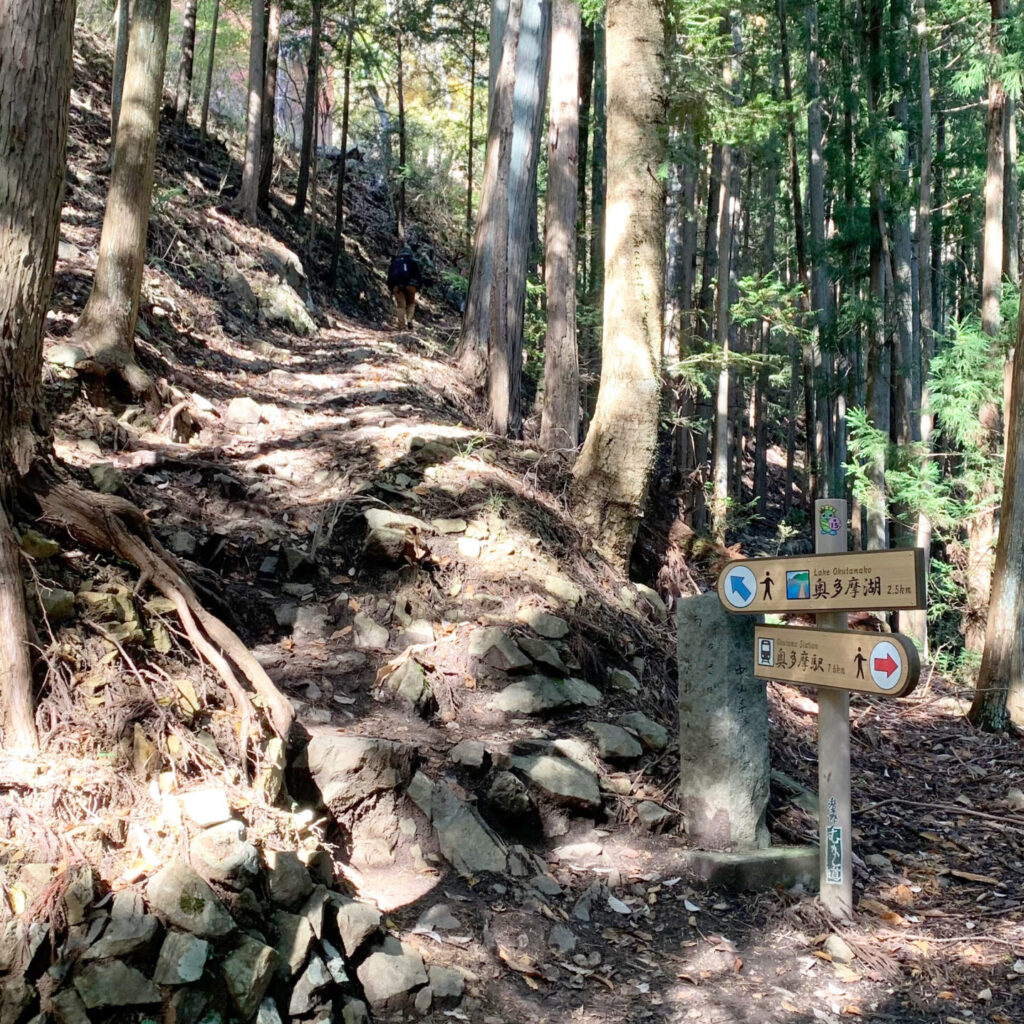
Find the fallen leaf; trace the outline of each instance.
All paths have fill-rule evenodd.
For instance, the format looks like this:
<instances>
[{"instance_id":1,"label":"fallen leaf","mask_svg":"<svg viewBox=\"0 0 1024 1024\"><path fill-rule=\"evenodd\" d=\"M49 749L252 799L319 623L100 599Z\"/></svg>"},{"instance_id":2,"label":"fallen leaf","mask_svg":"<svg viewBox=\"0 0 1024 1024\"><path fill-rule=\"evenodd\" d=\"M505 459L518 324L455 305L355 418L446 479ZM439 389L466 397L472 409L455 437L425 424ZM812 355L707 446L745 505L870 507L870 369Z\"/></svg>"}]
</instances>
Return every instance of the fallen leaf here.
<instances>
[{"instance_id":1,"label":"fallen leaf","mask_svg":"<svg viewBox=\"0 0 1024 1024\"><path fill-rule=\"evenodd\" d=\"M890 924L896 927L906 927L910 924L906 919L885 905L877 901L869 899L863 899L858 903L858 908L873 914Z\"/></svg>"},{"instance_id":2,"label":"fallen leaf","mask_svg":"<svg viewBox=\"0 0 1024 1024\"><path fill-rule=\"evenodd\" d=\"M848 1004L842 1008L842 1014L850 1016L861 1016L863 1011L855 1004Z\"/></svg>"},{"instance_id":3,"label":"fallen leaf","mask_svg":"<svg viewBox=\"0 0 1024 1024\"><path fill-rule=\"evenodd\" d=\"M841 963L836 963L834 966L836 977L841 981L845 983L853 983L861 980L861 975L856 971Z\"/></svg>"},{"instance_id":4,"label":"fallen leaf","mask_svg":"<svg viewBox=\"0 0 1024 1024\"><path fill-rule=\"evenodd\" d=\"M613 895L610 894L608 898L608 907L613 911L619 914L630 915L632 912L631 908L624 902Z\"/></svg>"},{"instance_id":5,"label":"fallen leaf","mask_svg":"<svg viewBox=\"0 0 1024 1024\"><path fill-rule=\"evenodd\" d=\"M963 880L998 886L1002 884L1000 880L990 876L953 869L949 873L953 876Z\"/></svg>"},{"instance_id":6,"label":"fallen leaf","mask_svg":"<svg viewBox=\"0 0 1024 1024\"><path fill-rule=\"evenodd\" d=\"M688 899L684 899L684 908L689 912L694 913L699 911L700 907L696 904L692 902Z\"/></svg>"}]
</instances>

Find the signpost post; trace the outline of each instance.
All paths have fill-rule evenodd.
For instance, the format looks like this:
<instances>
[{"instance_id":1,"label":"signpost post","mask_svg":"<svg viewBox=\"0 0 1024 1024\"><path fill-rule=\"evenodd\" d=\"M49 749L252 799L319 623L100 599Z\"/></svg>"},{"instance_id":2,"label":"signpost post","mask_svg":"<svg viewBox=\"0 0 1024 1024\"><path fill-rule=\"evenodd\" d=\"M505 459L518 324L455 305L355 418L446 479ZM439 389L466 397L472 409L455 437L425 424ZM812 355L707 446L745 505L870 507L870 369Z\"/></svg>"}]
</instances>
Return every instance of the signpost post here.
<instances>
[{"instance_id":1,"label":"signpost post","mask_svg":"<svg viewBox=\"0 0 1024 1024\"><path fill-rule=\"evenodd\" d=\"M835 918L852 919L852 879L849 691L897 697L909 693L918 682L919 662L914 644L900 634L847 631L847 612L863 610L922 609L927 604L923 550L917 549L847 553L847 502L837 499L816 500L814 508L815 555L735 561L725 567L718 580L718 596L727 610L744 615L765 612L814 613L816 628L762 625L755 628L754 677L818 686L820 899Z\"/></svg>"}]
</instances>

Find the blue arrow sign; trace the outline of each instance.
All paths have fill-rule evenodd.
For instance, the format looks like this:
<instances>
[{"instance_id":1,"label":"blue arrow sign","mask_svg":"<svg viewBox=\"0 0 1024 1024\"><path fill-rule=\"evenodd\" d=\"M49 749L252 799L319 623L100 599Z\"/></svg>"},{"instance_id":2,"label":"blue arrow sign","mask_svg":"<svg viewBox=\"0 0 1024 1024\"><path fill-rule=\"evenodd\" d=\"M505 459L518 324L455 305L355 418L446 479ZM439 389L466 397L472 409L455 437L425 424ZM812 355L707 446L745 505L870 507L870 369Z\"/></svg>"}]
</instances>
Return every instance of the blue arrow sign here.
<instances>
[{"instance_id":1,"label":"blue arrow sign","mask_svg":"<svg viewBox=\"0 0 1024 1024\"><path fill-rule=\"evenodd\" d=\"M743 602L748 602L751 598L751 592L745 584L742 578L738 574L730 577L730 584L732 593L738 595Z\"/></svg>"}]
</instances>

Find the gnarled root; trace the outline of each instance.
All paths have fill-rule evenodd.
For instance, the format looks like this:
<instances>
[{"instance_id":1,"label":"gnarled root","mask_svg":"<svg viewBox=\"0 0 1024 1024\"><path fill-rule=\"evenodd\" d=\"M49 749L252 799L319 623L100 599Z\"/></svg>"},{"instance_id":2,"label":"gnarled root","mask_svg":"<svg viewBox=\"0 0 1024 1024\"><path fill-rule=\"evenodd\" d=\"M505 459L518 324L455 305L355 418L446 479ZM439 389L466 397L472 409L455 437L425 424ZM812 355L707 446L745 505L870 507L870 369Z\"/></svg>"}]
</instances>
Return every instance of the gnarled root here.
<instances>
[{"instance_id":1,"label":"gnarled root","mask_svg":"<svg viewBox=\"0 0 1024 1024\"><path fill-rule=\"evenodd\" d=\"M234 632L203 607L167 552L153 535L144 516L133 504L119 497L86 491L74 483L55 479L48 475L35 474L28 483L47 519L64 526L78 539L100 549L108 549L137 566L143 577L173 603L187 635L198 655L214 667L229 691L242 717L243 750L255 711L249 696L236 676L236 668L254 689L274 731L283 739L287 739L295 714L289 702Z\"/></svg>"}]
</instances>

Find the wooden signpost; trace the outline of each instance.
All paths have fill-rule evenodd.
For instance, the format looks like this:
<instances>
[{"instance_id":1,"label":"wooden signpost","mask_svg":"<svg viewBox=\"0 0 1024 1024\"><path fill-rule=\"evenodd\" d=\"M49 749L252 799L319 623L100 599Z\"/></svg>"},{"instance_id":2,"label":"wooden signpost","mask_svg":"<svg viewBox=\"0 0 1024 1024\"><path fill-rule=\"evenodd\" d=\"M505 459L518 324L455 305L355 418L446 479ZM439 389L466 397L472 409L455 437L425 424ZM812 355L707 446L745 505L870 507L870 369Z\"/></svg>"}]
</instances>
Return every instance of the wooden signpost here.
<instances>
[{"instance_id":1,"label":"wooden signpost","mask_svg":"<svg viewBox=\"0 0 1024 1024\"><path fill-rule=\"evenodd\" d=\"M818 687L820 900L835 918L852 919L852 876L849 691L896 697L910 693L919 677L919 659L911 640L899 634L846 630L849 611L919 609L927 606L923 550L917 549L847 553L847 506L844 500L826 499L814 502L815 555L730 562L719 575L718 595L726 610L744 615L766 612L815 613L816 628L760 625L755 628L754 677Z\"/></svg>"}]
</instances>

